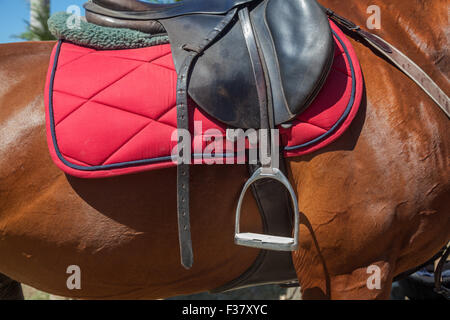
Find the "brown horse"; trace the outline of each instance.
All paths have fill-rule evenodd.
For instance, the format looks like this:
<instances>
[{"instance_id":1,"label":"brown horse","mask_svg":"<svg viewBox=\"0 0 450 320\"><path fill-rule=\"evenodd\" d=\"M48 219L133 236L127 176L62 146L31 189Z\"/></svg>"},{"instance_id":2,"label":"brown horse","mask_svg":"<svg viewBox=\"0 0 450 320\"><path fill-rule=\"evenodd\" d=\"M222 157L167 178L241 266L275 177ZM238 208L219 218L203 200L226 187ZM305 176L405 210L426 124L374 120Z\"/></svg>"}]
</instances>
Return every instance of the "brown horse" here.
<instances>
[{"instance_id":1,"label":"brown horse","mask_svg":"<svg viewBox=\"0 0 450 320\"><path fill-rule=\"evenodd\" d=\"M0 259L0 272L15 280L54 294L80 298L159 298L214 289L237 277L251 266L259 250L233 245L234 212L238 196L248 175L246 166L193 166L191 184L191 214L195 264L190 271L184 270L179 262L176 214L176 168L101 180L83 180L64 175L51 161L46 144L43 93L48 61L53 43L20 43L0 46ZM393 277L426 261L450 239L450 220L449 119L411 80L364 45L353 41L361 63L367 88L364 106L349 131L331 146L313 154L289 160L291 182L297 191L301 213L300 248L292 257L305 298L360 299L388 298ZM400 0L395 2L376 0L322 0L321 4L362 25L368 17L365 9L374 3L381 7L381 29L377 33L406 53L421 66L446 92L450 92L449 73L447 1ZM248 195L245 205L246 214L241 222L243 230L260 232L261 226L255 201ZM69 290L66 285L70 264L81 267L81 289ZM373 264L380 268L380 286L374 289L366 285Z\"/></svg>"}]
</instances>

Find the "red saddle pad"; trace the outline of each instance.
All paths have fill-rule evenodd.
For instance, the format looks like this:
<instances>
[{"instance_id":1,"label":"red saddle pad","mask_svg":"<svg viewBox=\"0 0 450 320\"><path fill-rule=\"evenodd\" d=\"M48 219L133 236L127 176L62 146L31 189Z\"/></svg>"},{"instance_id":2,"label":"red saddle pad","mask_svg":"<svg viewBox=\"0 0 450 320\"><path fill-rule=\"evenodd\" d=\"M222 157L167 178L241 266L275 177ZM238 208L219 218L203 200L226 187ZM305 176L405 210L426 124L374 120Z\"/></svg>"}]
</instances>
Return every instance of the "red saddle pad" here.
<instances>
[{"instance_id":1,"label":"red saddle pad","mask_svg":"<svg viewBox=\"0 0 450 320\"><path fill-rule=\"evenodd\" d=\"M172 138L176 125L176 74L169 45L156 46L139 49L100 51L60 41L53 50L47 78L45 95L48 144L52 158L58 167L70 175L87 178L98 178L174 166L171 155L176 143ZM339 28L331 22L336 45L334 61L330 74L323 88L311 106L294 120L290 129L280 129L280 137L285 157L294 157L311 153L332 143L348 128L355 116L361 103L363 91L363 80L358 60L350 42ZM212 143L207 138L212 132L222 135L225 141L226 126L210 117L192 102L190 110L194 146L201 146L200 154ZM215 154L215 159L228 154ZM204 158L195 163L208 163Z\"/></svg>"}]
</instances>

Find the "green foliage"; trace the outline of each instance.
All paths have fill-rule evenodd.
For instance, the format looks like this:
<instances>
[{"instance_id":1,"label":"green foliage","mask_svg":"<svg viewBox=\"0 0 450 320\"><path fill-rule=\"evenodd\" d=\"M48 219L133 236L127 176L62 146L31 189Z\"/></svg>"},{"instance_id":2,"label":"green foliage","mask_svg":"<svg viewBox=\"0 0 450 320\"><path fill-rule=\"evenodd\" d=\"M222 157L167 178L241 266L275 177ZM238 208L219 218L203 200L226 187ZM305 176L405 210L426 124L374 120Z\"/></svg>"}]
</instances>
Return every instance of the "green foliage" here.
<instances>
[{"instance_id":1,"label":"green foliage","mask_svg":"<svg viewBox=\"0 0 450 320\"><path fill-rule=\"evenodd\" d=\"M25 20L27 27L26 31L19 35L15 35L12 37L29 41L41 41L54 40L56 39L49 30L47 22L50 16L50 5L44 5L43 7L39 6L34 6L31 8L40 26L36 27L37 26L31 26L30 22Z\"/></svg>"}]
</instances>

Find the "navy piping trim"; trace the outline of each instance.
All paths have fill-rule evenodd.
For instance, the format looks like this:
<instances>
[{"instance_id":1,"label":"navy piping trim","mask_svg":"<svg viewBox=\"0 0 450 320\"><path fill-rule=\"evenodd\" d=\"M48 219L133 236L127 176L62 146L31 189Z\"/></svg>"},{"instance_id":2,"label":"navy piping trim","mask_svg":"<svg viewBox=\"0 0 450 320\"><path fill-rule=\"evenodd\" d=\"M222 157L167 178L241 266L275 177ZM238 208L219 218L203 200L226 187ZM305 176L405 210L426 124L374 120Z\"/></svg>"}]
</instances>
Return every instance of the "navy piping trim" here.
<instances>
[{"instance_id":1,"label":"navy piping trim","mask_svg":"<svg viewBox=\"0 0 450 320\"><path fill-rule=\"evenodd\" d=\"M72 169L83 171L99 171L104 170L125 168L159 163L163 162L172 161L172 157L170 156L131 161L127 162L106 165L94 166L82 166L74 164L65 159L61 153L58 145L55 130L54 116L53 99L53 92L55 76L63 41L61 39L58 43L55 55L49 88L49 109L50 127L53 144L56 153L61 162ZM333 33L341 44L349 61L352 75L352 91L351 98L346 109L340 119L335 123L331 129L322 135L306 143L301 145L283 148L286 151L291 151L307 147L320 141L326 138L338 128L347 117L352 109L355 100L356 84L355 73L353 65L353 62L345 45L339 36L338 36L333 29ZM223 158L223 155L217 154L215 157L207 158L209 160L213 160L216 158ZM193 158L201 158L202 154L193 154ZM225 158L237 156L235 154L225 154Z\"/></svg>"}]
</instances>

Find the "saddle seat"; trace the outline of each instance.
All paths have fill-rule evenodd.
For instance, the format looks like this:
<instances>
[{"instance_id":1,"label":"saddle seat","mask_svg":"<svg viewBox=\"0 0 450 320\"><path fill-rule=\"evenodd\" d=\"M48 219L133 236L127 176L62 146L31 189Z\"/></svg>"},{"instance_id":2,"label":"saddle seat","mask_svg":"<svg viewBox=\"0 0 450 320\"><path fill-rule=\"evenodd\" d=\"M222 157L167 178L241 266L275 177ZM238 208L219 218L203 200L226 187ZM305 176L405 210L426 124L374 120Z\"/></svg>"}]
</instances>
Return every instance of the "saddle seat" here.
<instances>
[{"instance_id":1,"label":"saddle seat","mask_svg":"<svg viewBox=\"0 0 450 320\"><path fill-rule=\"evenodd\" d=\"M135 14L143 19L160 18L164 16L169 17L174 17L175 15L199 13L205 14L209 13L214 14L219 14L227 12L231 8L243 4L252 2L257 0L209 0L205 1L193 0L188 0L172 3L151 3L138 0L92 0L91 2L98 4L107 9L119 11L128 11L124 14ZM159 16L155 16L156 13Z\"/></svg>"}]
</instances>

